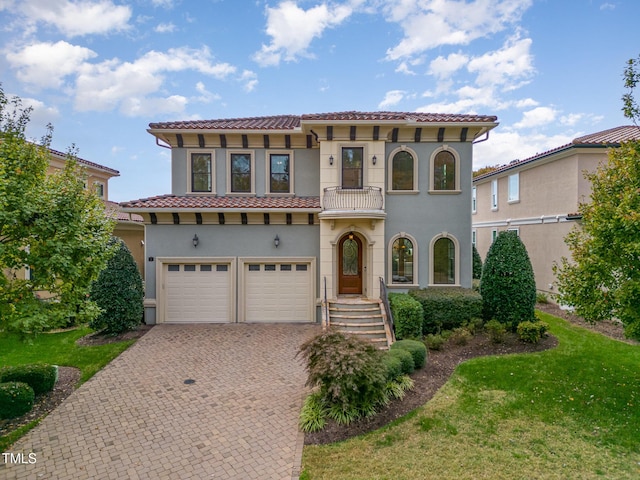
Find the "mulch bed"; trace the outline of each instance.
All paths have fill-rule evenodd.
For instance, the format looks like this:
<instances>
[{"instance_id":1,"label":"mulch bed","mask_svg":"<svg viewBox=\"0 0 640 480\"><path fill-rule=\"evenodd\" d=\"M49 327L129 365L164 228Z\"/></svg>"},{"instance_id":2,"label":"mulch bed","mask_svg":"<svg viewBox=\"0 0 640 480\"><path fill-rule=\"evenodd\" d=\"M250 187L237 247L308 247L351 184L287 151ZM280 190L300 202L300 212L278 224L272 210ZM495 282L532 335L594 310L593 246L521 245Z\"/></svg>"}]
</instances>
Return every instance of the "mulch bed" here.
<instances>
[{"instance_id":1,"label":"mulch bed","mask_svg":"<svg viewBox=\"0 0 640 480\"><path fill-rule=\"evenodd\" d=\"M35 420L43 418L65 400L76 388L82 372L77 368L71 367L59 366L58 371L58 379L52 391L47 393L36 396L33 408L23 416L17 418L5 420L0 420L0 436L4 436L29 423ZM153 327L150 325L141 325L138 329L117 335L101 335L96 333L88 335L77 340L76 344L86 346L96 346L120 341L140 338Z\"/></svg>"}]
</instances>

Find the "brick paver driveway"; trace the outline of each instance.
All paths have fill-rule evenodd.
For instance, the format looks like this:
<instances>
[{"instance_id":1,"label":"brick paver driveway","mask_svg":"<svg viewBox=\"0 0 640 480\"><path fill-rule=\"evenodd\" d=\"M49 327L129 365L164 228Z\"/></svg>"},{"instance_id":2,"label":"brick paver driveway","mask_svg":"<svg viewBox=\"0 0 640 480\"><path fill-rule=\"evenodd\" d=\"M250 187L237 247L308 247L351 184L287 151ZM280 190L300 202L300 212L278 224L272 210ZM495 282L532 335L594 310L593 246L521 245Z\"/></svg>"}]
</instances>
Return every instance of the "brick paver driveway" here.
<instances>
[{"instance_id":1,"label":"brick paver driveway","mask_svg":"<svg viewBox=\"0 0 640 480\"><path fill-rule=\"evenodd\" d=\"M21 479L285 479L298 478L303 439L297 428L297 418L302 402L306 377L303 364L295 356L299 344L320 330L316 325L234 325L158 325L75 392L37 427L10 448L11 453L25 453L24 464L0 464L0 478ZM30 451L36 453L36 464L28 464Z\"/></svg>"}]
</instances>

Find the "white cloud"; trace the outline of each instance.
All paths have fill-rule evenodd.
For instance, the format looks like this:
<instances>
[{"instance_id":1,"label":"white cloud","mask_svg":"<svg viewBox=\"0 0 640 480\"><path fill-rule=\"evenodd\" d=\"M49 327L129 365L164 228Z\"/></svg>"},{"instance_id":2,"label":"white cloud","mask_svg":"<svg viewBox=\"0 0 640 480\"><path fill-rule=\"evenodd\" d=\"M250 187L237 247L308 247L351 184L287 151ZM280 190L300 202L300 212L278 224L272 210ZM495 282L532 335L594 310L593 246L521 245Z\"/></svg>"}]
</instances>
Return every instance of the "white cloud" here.
<instances>
[{"instance_id":1,"label":"white cloud","mask_svg":"<svg viewBox=\"0 0 640 480\"><path fill-rule=\"evenodd\" d=\"M406 92L402 90L394 90L386 92L384 100L379 103L378 108L384 110L397 104L402 101L406 94Z\"/></svg>"},{"instance_id":2,"label":"white cloud","mask_svg":"<svg viewBox=\"0 0 640 480\"><path fill-rule=\"evenodd\" d=\"M428 73L440 78L448 78L454 73L458 71L469 62L469 57L461 53L453 53L446 57L439 56L430 62Z\"/></svg>"},{"instance_id":3,"label":"white cloud","mask_svg":"<svg viewBox=\"0 0 640 480\"><path fill-rule=\"evenodd\" d=\"M469 72L477 73L476 82L480 85L506 85L508 90L513 90L519 86L535 72L532 56L530 53L530 49L532 42L530 38L521 39L516 36L507 41L505 45L499 50L487 53L470 61L468 68ZM517 82L513 83L515 79Z\"/></svg>"},{"instance_id":4,"label":"white cloud","mask_svg":"<svg viewBox=\"0 0 640 480\"><path fill-rule=\"evenodd\" d=\"M221 99L220 95L209 92L203 82L197 82L195 87L197 92L200 94L196 99L199 103L209 103L213 101Z\"/></svg>"},{"instance_id":5,"label":"white cloud","mask_svg":"<svg viewBox=\"0 0 640 480\"><path fill-rule=\"evenodd\" d=\"M548 124L556 120L558 113L556 109L549 107L538 107L531 110L524 112L522 120L513 124L513 127L518 129L525 128L529 128Z\"/></svg>"},{"instance_id":6,"label":"white cloud","mask_svg":"<svg viewBox=\"0 0 640 480\"><path fill-rule=\"evenodd\" d=\"M110 0L78 0L74 1L68 0L24 0L16 3L15 12L23 15L26 24L42 23L53 25L63 34L70 37L92 34L104 34L116 31L122 31L128 29L132 11L129 6L117 5Z\"/></svg>"},{"instance_id":7,"label":"white cloud","mask_svg":"<svg viewBox=\"0 0 640 480\"><path fill-rule=\"evenodd\" d=\"M153 30L157 33L172 33L176 31L176 25L170 22L168 23L161 23L157 25Z\"/></svg>"},{"instance_id":8,"label":"white cloud","mask_svg":"<svg viewBox=\"0 0 640 480\"><path fill-rule=\"evenodd\" d=\"M276 66L283 60L288 62L296 60L301 57L308 57L312 56L307 50L314 39L322 36L324 30L340 25L353 13L353 7L349 5L332 5L324 3L305 10L301 8L292 0L286 0L273 7L266 7L267 21L266 33L271 37L271 42L267 45L263 44L260 50L253 55L253 59L261 66Z\"/></svg>"},{"instance_id":9,"label":"white cloud","mask_svg":"<svg viewBox=\"0 0 640 480\"><path fill-rule=\"evenodd\" d=\"M611 3L606 2L600 5L600 10L614 10L616 7L616 5Z\"/></svg>"},{"instance_id":10,"label":"white cloud","mask_svg":"<svg viewBox=\"0 0 640 480\"><path fill-rule=\"evenodd\" d=\"M184 111L188 101L186 97L179 95L174 95L167 97L154 97L150 98L144 97L132 97L123 99L120 110L124 115L131 116L148 116L161 113L179 114Z\"/></svg>"},{"instance_id":11,"label":"white cloud","mask_svg":"<svg viewBox=\"0 0 640 480\"><path fill-rule=\"evenodd\" d=\"M248 92L252 92L256 87L258 83L257 75L255 72L248 70L244 70L241 75L239 80L244 84L244 89Z\"/></svg>"},{"instance_id":12,"label":"white cloud","mask_svg":"<svg viewBox=\"0 0 640 480\"><path fill-rule=\"evenodd\" d=\"M387 0L383 9L387 16L388 21L398 23L404 31L404 38L395 46L387 50L387 60L398 60L416 55L442 45L465 45L476 39L505 30L507 26L519 21L522 15L531 4L533 0L477 0L469 2L462 0L445 1L441 0L426 1L410 0Z\"/></svg>"},{"instance_id":13,"label":"white cloud","mask_svg":"<svg viewBox=\"0 0 640 480\"><path fill-rule=\"evenodd\" d=\"M17 51L8 53L6 57L9 64L16 69L16 76L20 81L34 86L46 88L56 88L63 85L65 77L75 74L87 60L94 58L97 54L88 48L72 45L64 41L59 41L55 43L37 43L26 46Z\"/></svg>"}]
</instances>

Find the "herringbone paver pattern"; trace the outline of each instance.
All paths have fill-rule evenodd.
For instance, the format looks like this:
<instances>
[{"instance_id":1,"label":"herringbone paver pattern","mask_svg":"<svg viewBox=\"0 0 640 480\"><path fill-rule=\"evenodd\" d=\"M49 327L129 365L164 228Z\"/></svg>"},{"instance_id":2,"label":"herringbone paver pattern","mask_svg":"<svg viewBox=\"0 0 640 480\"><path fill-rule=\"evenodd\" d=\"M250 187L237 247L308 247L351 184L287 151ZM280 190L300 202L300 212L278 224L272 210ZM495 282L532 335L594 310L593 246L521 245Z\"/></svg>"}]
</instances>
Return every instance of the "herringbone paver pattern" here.
<instances>
[{"instance_id":1,"label":"herringbone paver pattern","mask_svg":"<svg viewBox=\"0 0 640 480\"><path fill-rule=\"evenodd\" d=\"M73 394L38 426L9 449L13 453L36 453L36 464L6 464L0 461L0 478L17 479L289 479L298 477L303 439L297 428L297 419L302 402L306 376L303 365L295 356L299 344L320 330L316 325L234 325L158 325Z\"/></svg>"}]
</instances>

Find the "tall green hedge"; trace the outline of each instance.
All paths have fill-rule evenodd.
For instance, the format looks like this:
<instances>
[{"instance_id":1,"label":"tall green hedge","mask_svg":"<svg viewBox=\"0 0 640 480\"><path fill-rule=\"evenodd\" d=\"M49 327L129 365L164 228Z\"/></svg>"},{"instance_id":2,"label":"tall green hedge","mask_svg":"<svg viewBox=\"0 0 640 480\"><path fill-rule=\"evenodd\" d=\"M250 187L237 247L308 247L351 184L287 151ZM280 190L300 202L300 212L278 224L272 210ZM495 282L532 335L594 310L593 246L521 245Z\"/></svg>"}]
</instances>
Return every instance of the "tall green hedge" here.
<instances>
[{"instance_id":1,"label":"tall green hedge","mask_svg":"<svg viewBox=\"0 0 640 480\"><path fill-rule=\"evenodd\" d=\"M481 279L483 265L481 257L475 246L476 245L472 245L472 256L473 260L472 267L472 275L473 279Z\"/></svg>"},{"instance_id":2,"label":"tall green hedge","mask_svg":"<svg viewBox=\"0 0 640 480\"><path fill-rule=\"evenodd\" d=\"M438 333L442 330L451 330L461 326L473 318L482 316L482 298L479 293L469 289L454 287L433 287L425 289L412 290L408 293L422 305L423 313L423 335Z\"/></svg>"},{"instance_id":3,"label":"tall green hedge","mask_svg":"<svg viewBox=\"0 0 640 480\"><path fill-rule=\"evenodd\" d=\"M134 259L126 245L120 238L113 237L111 241L119 246L114 254L109 260L106 267L92 286L90 297L103 311L89 326L95 330L108 334L115 334L134 329L141 324L144 310L143 303L144 296L142 279Z\"/></svg>"},{"instance_id":4,"label":"tall green hedge","mask_svg":"<svg viewBox=\"0 0 640 480\"><path fill-rule=\"evenodd\" d=\"M536 288L533 270L526 248L515 231L502 231L491 246L486 257L480 285L480 292L484 303L483 315L486 320L494 318L501 322L514 332L520 322L535 320L534 312L536 300Z\"/></svg>"},{"instance_id":5,"label":"tall green hedge","mask_svg":"<svg viewBox=\"0 0 640 480\"><path fill-rule=\"evenodd\" d=\"M398 340L411 338L422 339L423 315L422 305L412 297L405 293L391 293L389 296L389 301L394 321L395 335Z\"/></svg>"}]
</instances>

